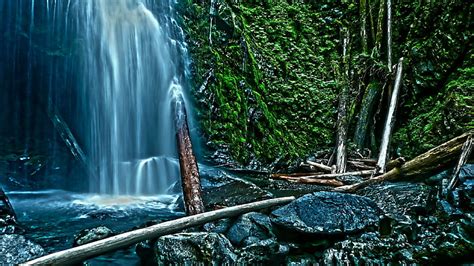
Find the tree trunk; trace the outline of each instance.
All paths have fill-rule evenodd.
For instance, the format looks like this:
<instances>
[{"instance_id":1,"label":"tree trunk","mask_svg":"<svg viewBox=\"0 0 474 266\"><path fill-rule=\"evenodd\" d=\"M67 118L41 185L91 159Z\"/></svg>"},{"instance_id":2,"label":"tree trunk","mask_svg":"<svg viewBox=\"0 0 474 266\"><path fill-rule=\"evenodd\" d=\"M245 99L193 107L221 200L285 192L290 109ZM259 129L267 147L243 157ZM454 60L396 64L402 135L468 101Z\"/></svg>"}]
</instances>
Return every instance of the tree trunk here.
<instances>
[{"instance_id":1,"label":"tree trunk","mask_svg":"<svg viewBox=\"0 0 474 266\"><path fill-rule=\"evenodd\" d=\"M346 27L343 31L344 32L343 47L343 63L344 71L342 81L342 88L339 100L338 112L337 129L336 152L336 173L343 173L346 171L347 159L347 132L348 128L347 105L347 101L349 90L349 85L348 78L349 73L348 60L349 35L349 31Z\"/></svg>"},{"instance_id":2,"label":"tree trunk","mask_svg":"<svg viewBox=\"0 0 474 266\"><path fill-rule=\"evenodd\" d=\"M473 138L469 137L463 145L461 155L460 155L458 163L453 171L453 173L449 183L447 187L447 191L451 191L456 185L458 181L459 171L460 173L461 168L467 161L468 160L472 150L473 146Z\"/></svg>"},{"instance_id":3,"label":"tree trunk","mask_svg":"<svg viewBox=\"0 0 474 266\"><path fill-rule=\"evenodd\" d=\"M70 265L75 263L79 263L85 260L119 249L127 247L145 240L154 239L164 235L178 232L183 229L204 224L216 220L224 218L233 217L247 212L256 211L274 206L288 203L294 200L296 197L284 197L245 204L181 218L144 228L131 231L80 246L50 254L25 263L25 265L37 265L39 264L56 265L60 264L65 265Z\"/></svg>"},{"instance_id":4,"label":"tree trunk","mask_svg":"<svg viewBox=\"0 0 474 266\"><path fill-rule=\"evenodd\" d=\"M97 175L96 171L87 157L79 145L76 139L67 124L59 114L55 108L56 107L48 107L47 112L49 118L53 124L54 127L57 132L75 159L81 163L85 168L88 174L93 177Z\"/></svg>"},{"instance_id":5,"label":"tree trunk","mask_svg":"<svg viewBox=\"0 0 474 266\"><path fill-rule=\"evenodd\" d=\"M397 69L396 78L394 88L391 99L384 130L378 159L377 166L379 173L385 172L386 168L386 163L388 159L389 155L388 151L390 143L391 137L391 133L392 133L395 120L395 112L397 104L401 81L403 68L403 58L400 58Z\"/></svg>"},{"instance_id":6,"label":"tree trunk","mask_svg":"<svg viewBox=\"0 0 474 266\"><path fill-rule=\"evenodd\" d=\"M175 102L175 118L177 132L176 136L179 153L179 157L181 178L185 208L187 215L192 215L204 212L204 205L202 199L202 194L198 167L195 156L192 149L192 145L187 121L187 115L183 99L180 95L179 97Z\"/></svg>"},{"instance_id":7,"label":"tree trunk","mask_svg":"<svg viewBox=\"0 0 474 266\"><path fill-rule=\"evenodd\" d=\"M380 91L377 83L371 82L368 86L363 97L361 109L359 114L359 118L357 122L354 137L354 141L357 148L363 150L366 146L366 141L367 133L370 122L370 118L373 116L375 104L377 99L380 94Z\"/></svg>"},{"instance_id":8,"label":"tree trunk","mask_svg":"<svg viewBox=\"0 0 474 266\"><path fill-rule=\"evenodd\" d=\"M387 64L389 73L391 72L392 66L392 2L391 0L387 0Z\"/></svg>"},{"instance_id":9,"label":"tree trunk","mask_svg":"<svg viewBox=\"0 0 474 266\"><path fill-rule=\"evenodd\" d=\"M468 138L472 138L474 131L470 131L436 147L420 155L398 167L391 170L384 174L362 182L357 184L340 187L334 190L336 191L345 192L352 192L356 190L372 184L384 181L399 179L403 178L422 177L432 174L437 170L439 170L451 164L460 152L464 144Z\"/></svg>"},{"instance_id":10,"label":"tree trunk","mask_svg":"<svg viewBox=\"0 0 474 266\"><path fill-rule=\"evenodd\" d=\"M367 5L366 0L360 0L359 7L360 19L361 23L360 28L361 41L361 45L363 50L363 53L368 54L368 50L367 31Z\"/></svg>"}]
</instances>

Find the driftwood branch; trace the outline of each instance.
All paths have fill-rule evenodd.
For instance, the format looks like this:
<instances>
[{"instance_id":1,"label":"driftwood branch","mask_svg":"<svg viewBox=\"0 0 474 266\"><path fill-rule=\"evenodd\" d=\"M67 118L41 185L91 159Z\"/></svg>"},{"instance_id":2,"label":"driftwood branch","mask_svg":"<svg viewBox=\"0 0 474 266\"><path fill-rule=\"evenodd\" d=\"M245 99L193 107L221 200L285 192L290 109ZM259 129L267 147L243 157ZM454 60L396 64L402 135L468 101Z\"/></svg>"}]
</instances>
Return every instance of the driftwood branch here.
<instances>
[{"instance_id":1,"label":"driftwood branch","mask_svg":"<svg viewBox=\"0 0 474 266\"><path fill-rule=\"evenodd\" d=\"M464 143L470 138L472 138L474 131L466 133L440 145L424 153L405 163L399 167L394 168L386 173L368 180L355 184L336 188L335 191L346 192L352 192L356 190L367 186L371 184L392 180L404 178L409 178L417 176L422 176L431 174L436 170L438 170L452 163L454 159L460 153Z\"/></svg>"},{"instance_id":2,"label":"driftwood branch","mask_svg":"<svg viewBox=\"0 0 474 266\"><path fill-rule=\"evenodd\" d=\"M310 161L306 161L306 163L310 165L320 169L326 172L331 172L332 168L329 166L322 164Z\"/></svg>"},{"instance_id":3,"label":"driftwood branch","mask_svg":"<svg viewBox=\"0 0 474 266\"><path fill-rule=\"evenodd\" d=\"M94 257L150 239L153 239L163 235L174 233L187 228L204 224L216 220L224 218L233 217L245 213L259 210L291 202L296 198L293 197L285 197L281 198L271 199L222 209L181 218L121 234L80 246L47 255L24 263L28 265L44 264L53 265L61 264L68 265L81 262Z\"/></svg>"},{"instance_id":4,"label":"driftwood branch","mask_svg":"<svg viewBox=\"0 0 474 266\"><path fill-rule=\"evenodd\" d=\"M456 185L458 181L458 178L461 168L466 162L469 158L470 155L473 148L473 140L472 136L470 136L463 145L461 154L459 158L459 160L454 170L451 178L449 184L448 182L447 191L451 191Z\"/></svg>"},{"instance_id":5,"label":"driftwood branch","mask_svg":"<svg viewBox=\"0 0 474 266\"><path fill-rule=\"evenodd\" d=\"M187 116L183 98L180 95L175 102L175 119L177 131L176 136L179 154L179 159L184 201L185 201L185 210L188 215L192 215L204 212L205 211L202 199L202 191L201 187L198 167L195 156L193 152L191 140L188 127Z\"/></svg>"},{"instance_id":6,"label":"driftwood branch","mask_svg":"<svg viewBox=\"0 0 474 266\"><path fill-rule=\"evenodd\" d=\"M285 180L290 182L308 184L339 187L344 185L344 183L338 180L334 179L316 179L305 176L293 176L277 175L279 176L272 175L272 178L275 179Z\"/></svg>"}]
</instances>

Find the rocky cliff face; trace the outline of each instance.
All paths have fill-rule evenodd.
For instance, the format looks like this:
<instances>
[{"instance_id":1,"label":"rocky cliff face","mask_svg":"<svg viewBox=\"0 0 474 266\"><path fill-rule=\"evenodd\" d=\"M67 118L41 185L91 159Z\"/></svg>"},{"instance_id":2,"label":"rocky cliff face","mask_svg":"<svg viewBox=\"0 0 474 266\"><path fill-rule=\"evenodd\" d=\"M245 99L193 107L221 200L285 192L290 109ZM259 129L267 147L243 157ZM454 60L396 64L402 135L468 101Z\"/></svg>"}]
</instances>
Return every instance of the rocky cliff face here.
<instances>
[{"instance_id":1,"label":"rocky cliff face","mask_svg":"<svg viewBox=\"0 0 474 266\"><path fill-rule=\"evenodd\" d=\"M370 3L322 1L306 3L283 1L242 1L216 0L203 3L188 1L181 5L183 21L193 57L194 84L199 105L200 119L210 147L230 156L234 160L244 164L256 161L266 163L285 162L333 147L338 93L344 84L342 60L342 31L347 28L350 33L349 59L350 113L350 139L357 139L355 133L360 119L367 129L362 145L376 153L384 119L391 79L388 75L386 44L386 17L384 7L385 1ZM468 33L472 13L455 0L439 3L409 3L393 0L393 63L403 56L406 62L400 106L398 112L393 151L409 157L439 143L473 126L467 116L472 110L473 97L467 92L472 85L472 37ZM360 116L365 103L364 96L373 86L378 90L369 119ZM365 41L360 33L364 22L367 35Z\"/></svg>"}]
</instances>

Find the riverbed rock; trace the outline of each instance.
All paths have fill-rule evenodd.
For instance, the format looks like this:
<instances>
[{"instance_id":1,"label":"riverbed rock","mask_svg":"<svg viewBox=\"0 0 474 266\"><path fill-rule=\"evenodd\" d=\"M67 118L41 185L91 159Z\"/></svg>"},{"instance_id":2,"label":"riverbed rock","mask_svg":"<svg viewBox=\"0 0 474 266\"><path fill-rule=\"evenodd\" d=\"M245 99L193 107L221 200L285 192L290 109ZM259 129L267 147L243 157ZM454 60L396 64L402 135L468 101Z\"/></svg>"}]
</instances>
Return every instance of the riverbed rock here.
<instances>
[{"instance_id":1,"label":"riverbed rock","mask_svg":"<svg viewBox=\"0 0 474 266\"><path fill-rule=\"evenodd\" d=\"M231 244L228 239L221 235L216 233L203 233L182 233L160 237L151 247L152 253L147 253L148 250L143 246L136 250L143 262L149 265L184 265L182 264L191 265L197 264L212 265L227 265L235 263L237 257Z\"/></svg>"},{"instance_id":2,"label":"riverbed rock","mask_svg":"<svg viewBox=\"0 0 474 266\"><path fill-rule=\"evenodd\" d=\"M22 263L33 259L41 256L45 254L44 249L39 245L25 238L24 236L16 234L4 234L0 236L0 265L14 265Z\"/></svg>"},{"instance_id":3,"label":"riverbed rock","mask_svg":"<svg viewBox=\"0 0 474 266\"><path fill-rule=\"evenodd\" d=\"M383 265L392 264L401 265L413 263L413 252L411 246L402 234L395 238L382 238L377 233L369 232L359 237L349 239L336 243L330 248L325 250L322 255L321 264L324 265L357 265L361 264L368 265Z\"/></svg>"},{"instance_id":4,"label":"riverbed rock","mask_svg":"<svg viewBox=\"0 0 474 266\"><path fill-rule=\"evenodd\" d=\"M210 167L201 167L200 170L201 178L201 182L203 189L203 200L207 209L211 209L222 206L233 206L265 199L271 198L272 194L260 188L251 182L238 178L218 169Z\"/></svg>"},{"instance_id":5,"label":"riverbed rock","mask_svg":"<svg viewBox=\"0 0 474 266\"><path fill-rule=\"evenodd\" d=\"M74 236L74 239L73 246L78 246L93 242L99 240L112 236L114 233L112 230L104 226L94 228L81 230L78 234Z\"/></svg>"},{"instance_id":6,"label":"riverbed rock","mask_svg":"<svg viewBox=\"0 0 474 266\"><path fill-rule=\"evenodd\" d=\"M270 218L262 213L252 212L243 215L238 218L235 223L231 226L226 235L231 242L233 244L238 246L243 245L247 245L260 240L264 240L275 237L273 231L273 227Z\"/></svg>"},{"instance_id":7,"label":"riverbed rock","mask_svg":"<svg viewBox=\"0 0 474 266\"><path fill-rule=\"evenodd\" d=\"M358 194L371 199L386 213L395 220L407 223L411 221L409 215L426 214L432 212L436 206L436 196L437 192L435 188L419 183L385 183L371 186L364 188Z\"/></svg>"},{"instance_id":8,"label":"riverbed rock","mask_svg":"<svg viewBox=\"0 0 474 266\"><path fill-rule=\"evenodd\" d=\"M286 255L289 253L290 248L286 245L278 243L275 238L270 238L272 239L267 239L258 241L246 246L238 251L237 265L253 265L257 264L276 265L281 265L285 260Z\"/></svg>"},{"instance_id":9,"label":"riverbed rock","mask_svg":"<svg viewBox=\"0 0 474 266\"><path fill-rule=\"evenodd\" d=\"M272 212L272 222L278 225L288 234L295 233L316 235L340 235L353 233L361 231L367 228L378 224L383 213L377 205L371 200L365 197L354 195L332 192L316 192L299 198L291 203Z\"/></svg>"}]
</instances>

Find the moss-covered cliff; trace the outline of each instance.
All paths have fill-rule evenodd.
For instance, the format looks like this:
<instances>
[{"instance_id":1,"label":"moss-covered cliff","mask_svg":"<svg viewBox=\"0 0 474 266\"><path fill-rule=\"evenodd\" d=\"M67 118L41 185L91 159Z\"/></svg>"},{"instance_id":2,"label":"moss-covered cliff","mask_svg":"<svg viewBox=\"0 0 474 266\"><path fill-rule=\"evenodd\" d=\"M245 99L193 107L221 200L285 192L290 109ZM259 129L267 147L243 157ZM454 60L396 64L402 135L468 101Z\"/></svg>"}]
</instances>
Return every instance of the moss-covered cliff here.
<instances>
[{"instance_id":1,"label":"moss-covered cliff","mask_svg":"<svg viewBox=\"0 0 474 266\"><path fill-rule=\"evenodd\" d=\"M317 2L289 1L242 1L220 0L199 2L189 0L181 4L183 22L194 62L193 73L202 126L211 148L227 151L233 159L245 164L254 159L266 163L277 161L285 162L334 146L338 95L344 83L349 85L350 98L349 111L349 135L358 141L360 148L372 148L374 155L383 125L388 95L392 83L387 66L386 30L386 4L385 0L371 1L321 1ZM472 127L473 101L472 34L470 34L472 5L461 1L419 1L413 2L393 1L393 63L403 56L406 62L401 101L398 111L395 136L392 147L399 153L410 156ZM348 48L349 70L346 83L342 63L342 32L345 28L350 31L350 44ZM209 75L209 70L213 75L208 85L198 90ZM375 91L373 99L369 97L371 89ZM372 108L367 109L367 101L371 101ZM363 134L362 141L357 135Z\"/></svg>"}]
</instances>

